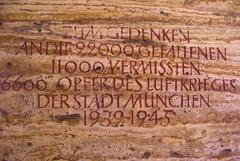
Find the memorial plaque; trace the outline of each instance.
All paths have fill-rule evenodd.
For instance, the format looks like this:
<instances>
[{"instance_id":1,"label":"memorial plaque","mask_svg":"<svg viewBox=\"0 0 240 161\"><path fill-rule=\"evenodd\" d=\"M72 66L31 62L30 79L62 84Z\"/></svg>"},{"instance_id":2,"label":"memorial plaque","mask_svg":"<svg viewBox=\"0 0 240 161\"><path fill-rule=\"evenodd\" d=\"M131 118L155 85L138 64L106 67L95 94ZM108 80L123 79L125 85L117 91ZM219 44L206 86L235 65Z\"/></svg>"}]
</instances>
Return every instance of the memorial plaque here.
<instances>
[{"instance_id":1,"label":"memorial plaque","mask_svg":"<svg viewBox=\"0 0 240 161\"><path fill-rule=\"evenodd\" d=\"M149 160L154 161L214 161L218 160L235 161L240 161L240 87L240 0L118 0L60 0L56 1L48 0L0 0L0 149L0 161L116 161L120 160L133 161Z\"/></svg>"}]
</instances>

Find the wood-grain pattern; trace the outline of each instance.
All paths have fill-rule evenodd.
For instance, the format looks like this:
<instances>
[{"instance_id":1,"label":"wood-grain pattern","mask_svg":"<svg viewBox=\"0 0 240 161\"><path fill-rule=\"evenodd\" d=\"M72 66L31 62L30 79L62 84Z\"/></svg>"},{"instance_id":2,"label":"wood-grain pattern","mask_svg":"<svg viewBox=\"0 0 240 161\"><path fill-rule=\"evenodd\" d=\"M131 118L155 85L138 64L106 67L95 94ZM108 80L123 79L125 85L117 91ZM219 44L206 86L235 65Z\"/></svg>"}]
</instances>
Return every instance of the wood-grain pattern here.
<instances>
[{"instance_id":1,"label":"wood-grain pattern","mask_svg":"<svg viewBox=\"0 0 240 161\"><path fill-rule=\"evenodd\" d=\"M98 161L136 160L167 161L190 161L197 160L202 161L215 160L236 161L240 160L240 90L238 82L236 93L208 91L212 98L212 108L205 108L181 110L177 110L175 115L171 115L171 123L168 127L153 126L137 127L131 126L117 127L87 127L79 123L78 112L72 109L54 110L40 110L36 108L36 96L38 91L27 92L21 91L0 91L0 157L1 161ZM191 35L191 45L202 46L213 46L226 47L228 51L228 61L202 61L204 73L209 77L218 78L222 77L235 79L240 81L240 0L234 0L57 0L0 0L0 73L9 73L16 77L23 74L25 78L36 79L40 77L46 78L53 88L55 79L60 77L58 74L48 77L51 73L49 59L82 60L99 60L104 61L108 59L97 55L93 57L86 55L82 57L74 56L63 56L15 55L23 40L29 40L38 41L42 40L55 41L67 41L72 42L76 40L65 37L66 31L61 26L78 26L82 25L100 27L116 26L146 28L179 28L189 30ZM114 40L95 40L93 41L112 43ZM47 92L53 93L58 91L50 87ZM119 43L126 43L120 40L115 41ZM128 43L137 43L129 41Z\"/></svg>"}]
</instances>

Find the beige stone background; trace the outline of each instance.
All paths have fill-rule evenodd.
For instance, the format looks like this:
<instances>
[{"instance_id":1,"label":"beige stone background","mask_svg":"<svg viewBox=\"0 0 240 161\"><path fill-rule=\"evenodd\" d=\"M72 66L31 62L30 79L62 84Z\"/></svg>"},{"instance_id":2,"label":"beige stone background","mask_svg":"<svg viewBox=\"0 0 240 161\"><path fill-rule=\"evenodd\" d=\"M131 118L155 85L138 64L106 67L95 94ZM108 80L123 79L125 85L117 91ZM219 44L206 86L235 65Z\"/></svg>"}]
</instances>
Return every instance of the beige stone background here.
<instances>
[{"instance_id":1,"label":"beige stone background","mask_svg":"<svg viewBox=\"0 0 240 161\"><path fill-rule=\"evenodd\" d=\"M42 112L37 109L34 102L37 91L28 92L0 91L0 161L102 161L129 160L173 161L177 160L184 161L200 160L205 161L215 160L240 161L240 103L239 90L234 94L226 92L210 92L213 99L213 107L195 110L178 110L175 116L171 115L171 124L166 127L157 126L143 127L126 126L122 127L89 127L80 125L78 115L73 115L77 111L62 111L58 113L52 110ZM212 77L225 77L239 80L240 76L240 0L234 0L57 0L0 0L0 73L8 72L15 77L24 73L24 77L35 79L42 76L46 78L50 73L48 59L58 56L14 56L15 51L20 45L22 39L29 40L64 40L64 31L60 29L64 25L124 26L144 28L159 27L168 28L175 27L187 29L191 32L191 43L200 46L223 46L228 48L229 58L228 62L210 62L204 65L205 72ZM79 59L76 57L65 57L65 59ZM57 75L48 79L51 83ZM91 59L87 55L85 59ZM102 57L95 57L96 60Z\"/></svg>"}]
</instances>

